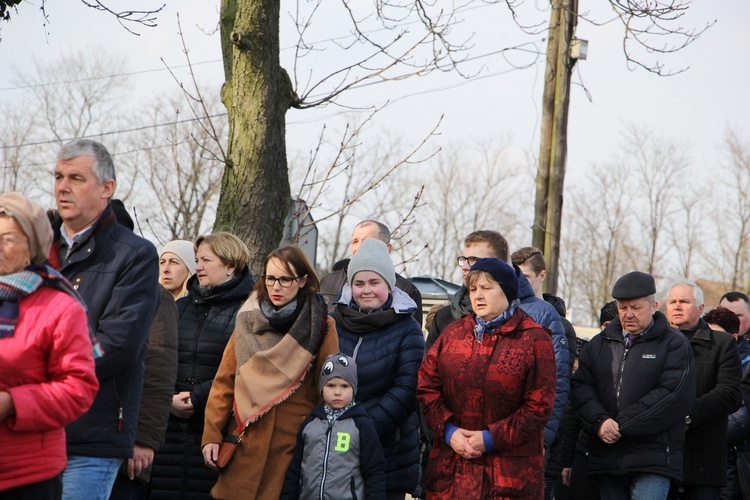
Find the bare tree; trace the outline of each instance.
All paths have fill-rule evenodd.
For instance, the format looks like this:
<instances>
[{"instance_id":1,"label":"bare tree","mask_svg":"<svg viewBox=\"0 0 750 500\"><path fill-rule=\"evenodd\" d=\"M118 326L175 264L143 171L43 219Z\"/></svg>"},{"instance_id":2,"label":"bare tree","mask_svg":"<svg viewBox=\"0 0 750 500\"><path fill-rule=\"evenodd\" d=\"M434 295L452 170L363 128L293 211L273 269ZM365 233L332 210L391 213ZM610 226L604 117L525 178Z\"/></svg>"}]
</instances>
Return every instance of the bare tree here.
<instances>
[{"instance_id":1,"label":"bare tree","mask_svg":"<svg viewBox=\"0 0 750 500\"><path fill-rule=\"evenodd\" d=\"M571 197L573 201L565 239L563 268L566 274L578 273L574 290L568 295L578 297L568 303L573 307L579 309L583 307L590 318L596 318L602 305L611 299L610 292L615 280L625 269L630 270L638 268L635 262L639 260L640 241L634 238L639 232L633 231L632 202L629 196L631 179L627 171L616 163L597 165L589 177L590 185L572 189Z\"/></svg>"},{"instance_id":2,"label":"bare tree","mask_svg":"<svg viewBox=\"0 0 750 500\"><path fill-rule=\"evenodd\" d=\"M748 194L750 190L750 144L734 130L728 130L726 134L725 147L728 164L727 167L728 173L726 185L728 195L726 202L721 205L719 212L715 216L721 228L718 235L723 260L729 267L724 273L724 281L731 284L731 289L738 290L750 291L750 198Z\"/></svg>"},{"instance_id":3,"label":"bare tree","mask_svg":"<svg viewBox=\"0 0 750 500\"><path fill-rule=\"evenodd\" d=\"M708 199L702 190L694 190L695 186L701 183L695 180L688 186L682 186L676 207L677 211L673 219L672 228L669 232L671 236L672 250L676 252L678 260L674 274L687 279L693 279L698 257L702 257L705 245L705 240L712 233L708 232L703 224L708 216L706 203ZM717 278L713 269L711 279Z\"/></svg>"},{"instance_id":4,"label":"bare tree","mask_svg":"<svg viewBox=\"0 0 750 500\"><path fill-rule=\"evenodd\" d=\"M207 127L200 119L183 118L184 114L190 117L193 113L182 110L189 109L185 94L173 96L163 96L152 99L142 107L150 112L138 116L138 120L144 120L165 126L144 128L130 135L131 153L123 156L121 162L138 172L138 182L144 187L142 195L137 202L143 222L149 224L158 240L184 239L191 240L209 229L212 224L219 194L224 162L218 146L226 133L226 119L221 116L212 117L212 128ZM219 99L206 99L210 115L219 114Z\"/></svg>"},{"instance_id":5,"label":"bare tree","mask_svg":"<svg viewBox=\"0 0 750 500\"><path fill-rule=\"evenodd\" d=\"M38 199L40 187L38 169L28 168L38 160L34 155L34 150L22 145L34 141L34 132L37 126L35 114L29 111L28 102L24 99L16 102L4 103L0 108L0 115L3 119L0 123L0 154L2 159L0 165L0 192L18 191Z\"/></svg>"},{"instance_id":6,"label":"bare tree","mask_svg":"<svg viewBox=\"0 0 750 500\"><path fill-rule=\"evenodd\" d=\"M402 178L399 174L403 169L423 162L434 156L435 152L427 146L435 130L429 131L421 142L409 148L403 145L401 139L388 134L380 134L378 138L369 140L367 148L363 146L365 132L374 117L376 111L360 123L346 126L337 142L329 142L326 137L331 134L324 130L315 149L310 152L307 160L293 162L290 171L290 181L295 187L295 198L306 200L307 208L294 214L298 233L292 239L300 239L310 228L310 223L304 222L309 213L313 213L315 223L320 231L318 246L322 248L323 259L318 265L327 270L337 260L348 256L349 226L365 218L381 220L391 228L394 247L398 254L413 219L413 212L419 204L419 197L410 206L400 194L404 191L399 188ZM415 193L410 193L406 198L414 198Z\"/></svg>"},{"instance_id":7,"label":"bare tree","mask_svg":"<svg viewBox=\"0 0 750 500\"><path fill-rule=\"evenodd\" d=\"M398 80L415 75L423 75L445 64L452 68L458 48L447 41L447 31L453 19L441 11L441 7L417 1L376 1L374 5L346 0L339 2L298 2L292 12L298 35L297 53L292 65L292 78L279 64L279 31L280 1L222 0L220 26L226 82L224 86L223 101L229 113L228 158L215 227L233 230L249 244L253 255L252 266L257 270L265 254L278 244L281 238L282 224L289 210L291 194L288 179L285 138L285 113L290 108L304 108L338 102L345 91L376 81ZM324 7L341 9L348 23L349 42L327 41L325 57L327 62L335 61L339 66L307 64L324 48L310 40L310 28L324 22L323 15L331 15ZM406 28L411 20L417 23ZM361 50L346 50L355 46ZM261 212L265 217L254 217Z\"/></svg>"},{"instance_id":8,"label":"bare tree","mask_svg":"<svg viewBox=\"0 0 750 500\"><path fill-rule=\"evenodd\" d=\"M414 268L422 272L453 281L460 279L456 264L456 257L460 255L463 240L470 232L480 229L489 229L501 232L511 242L518 241L525 228L529 227L532 213L530 208L524 212L524 204L516 200L525 198L522 193L530 193L533 181L523 174L524 169L502 144L482 143L470 147L456 144L446 147L436 159L410 172L407 183L412 186L424 185L424 207L419 210L419 222L413 226L411 237L419 246L425 245L429 246L420 256L420 260Z\"/></svg>"},{"instance_id":9,"label":"bare tree","mask_svg":"<svg viewBox=\"0 0 750 500\"><path fill-rule=\"evenodd\" d=\"M637 212L641 227L644 233L644 240L648 250L648 258L644 271L653 275L661 258L665 255L667 249L662 248L664 227L675 213L681 193L679 182L686 171L689 164L684 146L671 139L656 135L652 130L630 127L626 133L625 160L624 169L635 173L638 182L634 184L633 198L638 201L643 201L639 205L648 208Z\"/></svg>"},{"instance_id":10,"label":"bare tree","mask_svg":"<svg viewBox=\"0 0 750 500\"><path fill-rule=\"evenodd\" d=\"M111 130L116 126L127 80L126 76L112 75L112 67L124 68L128 63L122 56L98 50L95 55L81 52L69 54L57 61L50 63L35 61L33 73L19 73L15 79L15 85L26 87L28 96L36 102L36 108L41 111L40 123L56 140L54 147L58 147L71 138L90 136Z\"/></svg>"}]
</instances>

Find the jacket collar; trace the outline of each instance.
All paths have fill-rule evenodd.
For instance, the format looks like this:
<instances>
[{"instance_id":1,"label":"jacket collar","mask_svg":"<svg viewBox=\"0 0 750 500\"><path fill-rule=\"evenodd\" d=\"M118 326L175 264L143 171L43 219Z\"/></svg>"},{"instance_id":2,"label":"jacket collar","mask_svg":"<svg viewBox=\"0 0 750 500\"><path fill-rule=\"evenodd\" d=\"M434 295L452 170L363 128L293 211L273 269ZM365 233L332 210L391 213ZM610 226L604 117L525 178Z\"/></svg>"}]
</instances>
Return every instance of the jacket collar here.
<instances>
[{"instance_id":1,"label":"jacket collar","mask_svg":"<svg viewBox=\"0 0 750 500\"><path fill-rule=\"evenodd\" d=\"M703 318L699 318L698 322L693 335L691 339L691 343L694 341L700 341L705 342L712 343L712 332L710 328Z\"/></svg>"},{"instance_id":2,"label":"jacket collar","mask_svg":"<svg viewBox=\"0 0 750 500\"><path fill-rule=\"evenodd\" d=\"M96 244L96 235L116 225L117 222L114 213L109 203L105 209L81 241L69 260L66 265L81 261L87 258L94 252ZM62 238L61 234L63 221L60 217L54 221L53 226L54 235L53 242L48 256L50 262L55 269L60 269L64 267L60 261L59 256L59 250Z\"/></svg>"},{"instance_id":3,"label":"jacket collar","mask_svg":"<svg viewBox=\"0 0 750 500\"><path fill-rule=\"evenodd\" d=\"M649 328L644 332L640 336L636 342L644 341L661 336L665 331L671 329L665 315L659 311L656 311L653 316L653 322ZM621 341L624 345L623 329L618 316L605 328L605 329L602 333L603 336L609 339Z\"/></svg>"}]
</instances>

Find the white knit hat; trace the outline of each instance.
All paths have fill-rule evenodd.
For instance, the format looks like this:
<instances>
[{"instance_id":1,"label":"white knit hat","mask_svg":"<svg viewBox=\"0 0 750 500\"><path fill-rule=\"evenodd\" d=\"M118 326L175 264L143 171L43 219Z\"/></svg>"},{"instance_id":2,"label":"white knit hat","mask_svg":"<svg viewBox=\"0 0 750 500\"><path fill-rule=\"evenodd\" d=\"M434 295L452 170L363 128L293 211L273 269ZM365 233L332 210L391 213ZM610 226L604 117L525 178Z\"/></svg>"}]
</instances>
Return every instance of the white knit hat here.
<instances>
[{"instance_id":1,"label":"white knit hat","mask_svg":"<svg viewBox=\"0 0 750 500\"><path fill-rule=\"evenodd\" d=\"M391 292L395 287L396 278L394 267L386 244L379 240L372 238L368 238L361 243L357 251L352 257L349 263L347 273L350 286L357 272L364 271L371 271L376 273L382 277L387 283Z\"/></svg>"},{"instance_id":2,"label":"white knit hat","mask_svg":"<svg viewBox=\"0 0 750 500\"><path fill-rule=\"evenodd\" d=\"M164 253L169 252L178 256L179 258L187 268L191 277L195 272L195 267L196 269L194 244L192 242L184 240L173 240L168 243L160 250L159 254L160 258Z\"/></svg>"}]
</instances>

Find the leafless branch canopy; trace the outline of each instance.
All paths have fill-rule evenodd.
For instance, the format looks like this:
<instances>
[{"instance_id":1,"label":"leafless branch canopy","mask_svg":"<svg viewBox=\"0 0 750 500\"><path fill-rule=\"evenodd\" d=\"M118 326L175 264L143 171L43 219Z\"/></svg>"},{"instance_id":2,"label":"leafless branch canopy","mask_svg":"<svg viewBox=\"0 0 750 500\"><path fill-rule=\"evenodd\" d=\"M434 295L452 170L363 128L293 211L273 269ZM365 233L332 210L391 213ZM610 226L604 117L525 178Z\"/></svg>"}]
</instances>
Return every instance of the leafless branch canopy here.
<instances>
[{"instance_id":1,"label":"leafless branch canopy","mask_svg":"<svg viewBox=\"0 0 750 500\"><path fill-rule=\"evenodd\" d=\"M303 109L335 102L343 92L375 82L396 81L415 76L423 76L435 70L462 72L456 65L462 61L470 45L471 35L454 41L451 27L460 22L456 9L445 12L438 4L417 0L376 0L373 7L371 3L358 0L341 0L337 3L309 2L298 0L294 11L290 13L297 38L293 68L293 83L298 97L293 107ZM346 35L319 41L310 41L317 35L312 32L329 12L334 4L348 23ZM322 75L316 75L316 65L307 66L308 60L328 50L337 50L339 66Z\"/></svg>"},{"instance_id":2,"label":"leafless branch canopy","mask_svg":"<svg viewBox=\"0 0 750 500\"><path fill-rule=\"evenodd\" d=\"M159 7L154 9L138 10L120 10L109 7L106 3L101 0L81 0L83 4L96 10L106 12L116 17L120 25L129 32L137 36L141 35L130 27L140 25L146 27L157 27L157 14L165 8L166 4L163 4Z\"/></svg>"},{"instance_id":3,"label":"leafless branch canopy","mask_svg":"<svg viewBox=\"0 0 750 500\"><path fill-rule=\"evenodd\" d=\"M624 31L622 42L623 52L629 65L637 66L660 76L668 76L681 73L688 67L672 70L667 69L664 63L657 60L647 61L642 51L649 55L669 54L677 52L695 41L717 21L713 20L698 28L685 27L681 24L692 2L688 0L608 0L616 15L616 19L623 25ZM596 25L600 24L586 14L580 14L580 18Z\"/></svg>"}]
</instances>

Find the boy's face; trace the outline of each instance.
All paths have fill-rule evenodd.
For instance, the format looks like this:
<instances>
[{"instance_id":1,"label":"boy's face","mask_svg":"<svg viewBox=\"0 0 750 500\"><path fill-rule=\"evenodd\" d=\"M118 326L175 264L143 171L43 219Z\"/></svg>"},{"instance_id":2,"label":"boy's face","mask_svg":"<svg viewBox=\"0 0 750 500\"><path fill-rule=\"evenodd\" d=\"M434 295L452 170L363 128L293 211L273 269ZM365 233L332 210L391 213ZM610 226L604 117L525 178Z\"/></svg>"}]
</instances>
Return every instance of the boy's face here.
<instances>
[{"instance_id":1,"label":"boy's face","mask_svg":"<svg viewBox=\"0 0 750 500\"><path fill-rule=\"evenodd\" d=\"M348 382L343 379L338 377L335 377L326 382L323 388L323 399L328 406L334 409L341 409L349 405L353 398L353 388Z\"/></svg>"}]
</instances>

